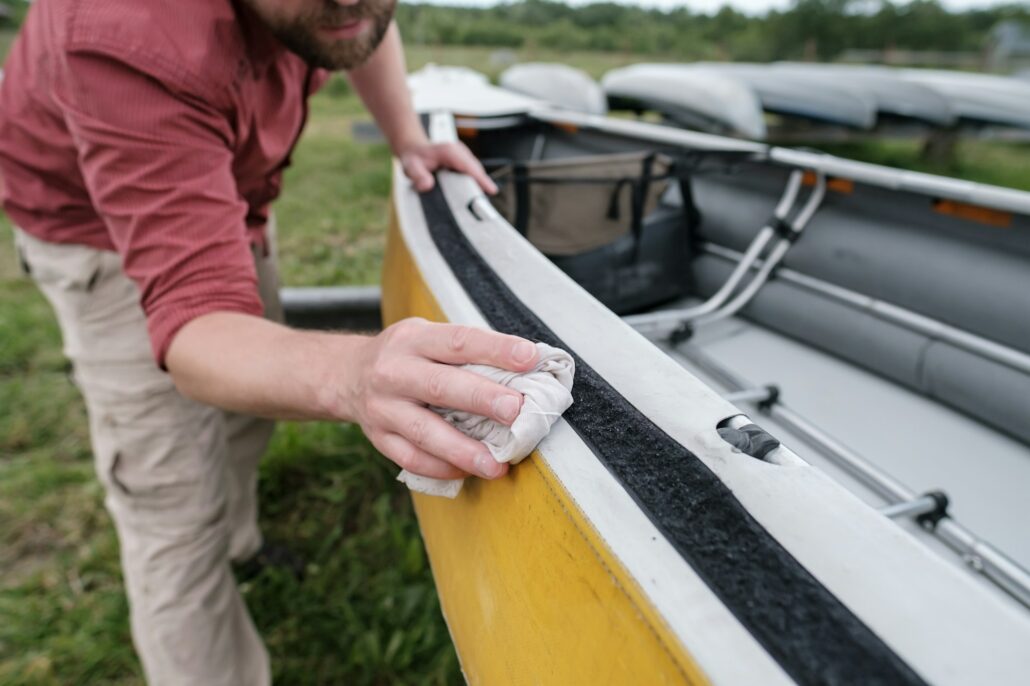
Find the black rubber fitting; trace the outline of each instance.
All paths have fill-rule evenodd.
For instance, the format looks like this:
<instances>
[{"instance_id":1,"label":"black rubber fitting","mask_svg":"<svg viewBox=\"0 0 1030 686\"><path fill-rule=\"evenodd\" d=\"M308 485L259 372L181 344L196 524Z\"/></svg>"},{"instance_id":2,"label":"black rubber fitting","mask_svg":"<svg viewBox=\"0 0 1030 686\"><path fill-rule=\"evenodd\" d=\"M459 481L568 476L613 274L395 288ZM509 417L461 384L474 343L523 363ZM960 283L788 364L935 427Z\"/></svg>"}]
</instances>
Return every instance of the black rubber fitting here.
<instances>
[{"instance_id":1,"label":"black rubber fitting","mask_svg":"<svg viewBox=\"0 0 1030 686\"><path fill-rule=\"evenodd\" d=\"M924 495L933 499L937 506L932 510L916 517L916 521L926 529L931 531L935 529L940 520L949 516L948 507L950 502L948 496L942 491L938 490L925 493Z\"/></svg>"},{"instance_id":2,"label":"black rubber fitting","mask_svg":"<svg viewBox=\"0 0 1030 686\"><path fill-rule=\"evenodd\" d=\"M774 215L769 221L768 224L774 231L778 235L789 240L794 240L798 232L794 228L793 224L785 219L782 219Z\"/></svg>"},{"instance_id":3,"label":"black rubber fitting","mask_svg":"<svg viewBox=\"0 0 1030 686\"><path fill-rule=\"evenodd\" d=\"M767 398L757 403L758 409L763 412L767 412L780 401L781 393L781 389L776 384L770 384L765 387L769 393Z\"/></svg>"},{"instance_id":4,"label":"black rubber fitting","mask_svg":"<svg viewBox=\"0 0 1030 686\"><path fill-rule=\"evenodd\" d=\"M673 345L678 345L687 341L694 335L694 328L688 323L684 323L679 326L670 333L668 339Z\"/></svg>"},{"instance_id":5,"label":"black rubber fitting","mask_svg":"<svg viewBox=\"0 0 1030 686\"><path fill-rule=\"evenodd\" d=\"M719 435L733 447L756 459L764 460L768 454L780 446L780 442L774 437L756 424L748 424L739 428L725 427L718 429Z\"/></svg>"}]
</instances>

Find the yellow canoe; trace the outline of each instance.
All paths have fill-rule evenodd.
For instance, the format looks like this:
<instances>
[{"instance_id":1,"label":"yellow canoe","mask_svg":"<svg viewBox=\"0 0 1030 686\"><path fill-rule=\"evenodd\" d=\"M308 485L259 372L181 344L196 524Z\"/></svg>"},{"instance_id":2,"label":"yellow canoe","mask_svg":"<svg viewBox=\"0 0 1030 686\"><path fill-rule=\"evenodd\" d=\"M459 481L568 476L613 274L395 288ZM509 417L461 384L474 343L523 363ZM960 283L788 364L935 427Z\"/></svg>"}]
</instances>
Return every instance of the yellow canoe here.
<instances>
[{"instance_id":1,"label":"yellow canoe","mask_svg":"<svg viewBox=\"0 0 1030 686\"><path fill-rule=\"evenodd\" d=\"M395 167L392 217L382 283L384 323L413 316L494 328L561 346L577 355L576 403L533 455L497 482L470 480L456 500L413 496L447 623L470 684L541 684L1012 683L1026 673L1030 623L1020 611L929 551L885 517L781 445L774 461L757 459L732 447L719 435L719 427L740 425L741 412L643 338L558 270L500 217L468 178L443 172L434 191L419 196ZM428 121L435 140L456 140L457 129L452 115L437 112Z\"/></svg>"}]
</instances>

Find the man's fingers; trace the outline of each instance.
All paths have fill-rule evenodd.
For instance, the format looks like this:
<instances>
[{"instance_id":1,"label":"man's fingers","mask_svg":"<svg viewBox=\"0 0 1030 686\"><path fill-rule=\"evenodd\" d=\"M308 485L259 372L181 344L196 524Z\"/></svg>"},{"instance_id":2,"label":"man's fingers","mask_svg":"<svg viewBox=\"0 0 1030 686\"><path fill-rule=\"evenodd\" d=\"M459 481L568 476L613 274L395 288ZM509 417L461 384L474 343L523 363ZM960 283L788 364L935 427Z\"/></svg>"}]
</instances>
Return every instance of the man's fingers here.
<instances>
[{"instance_id":1,"label":"man's fingers","mask_svg":"<svg viewBox=\"0 0 1030 686\"><path fill-rule=\"evenodd\" d=\"M451 157L453 167L457 170L466 173L474 179L484 192L491 195L496 194L498 190L497 186L487 173L479 160L463 145L455 147Z\"/></svg>"},{"instance_id":2,"label":"man's fingers","mask_svg":"<svg viewBox=\"0 0 1030 686\"><path fill-rule=\"evenodd\" d=\"M464 411L493 419L510 426L520 411L523 400L522 394L487 379L479 374L450 365L422 362L407 364L398 371L408 378L418 379L418 386L414 390L414 399L433 406Z\"/></svg>"},{"instance_id":3,"label":"man's fingers","mask_svg":"<svg viewBox=\"0 0 1030 686\"><path fill-rule=\"evenodd\" d=\"M428 454L451 464L462 470L489 479L500 477L507 472L507 465L499 463L493 458L484 444L466 436L429 409L412 404L400 407L393 420L394 432L399 434L413 445Z\"/></svg>"},{"instance_id":4,"label":"man's fingers","mask_svg":"<svg viewBox=\"0 0 1030 686\"><path fill-rule=\"evenodd\" d=\"M440 479L457 479L467 477L468 473L448 463L425 452L400 435L393 433L386 433L377 437L373 443L377 449L392 461L409 472L423 476Z\"/></svg>"},{"instance_id":5,"label":"man's fingers","mask_svg":"<svg viewBox=\"0 0 1030 686\"><path fill-rule=\"evenodd\" d=\"M496 478L504 475L509 467L496 461L484 444L463 434L423 404L466 411L510 424L520 412L523 399L521 394L455 365L478 363L518 372L532 369L538 357L536 346L526 339L468 326L434 323L412 318L394 324L374 339L376 351L362 367L360 414L362 426L371 437L395 433L411 447L395 439L379 439L392 444L390 448L376 444L390 458L412 471L406 462L413 464L423 454L485 478Z\"/></svg>"},{"instance_id":6,"label":"man's fingers","mask_svg":"<svg viewBox=\"0 0 1030 686\"><path fill-rule=\"evenodd\" d=\"M431 189L435 183L432 174L426 165L423 159L418 155L407 155L403 162L406 175L410 178L417 191L421 192L425 192Z\"/></svg>"},{"instance_id":7,"label":"man's fingers","mask_svg":"<svg viewBox=\"0 0 1030 686\"><path fill-rule=\"evenodd\" d=\"M492 195L498 192L497 186L489 176L480 162L463 143L447 143L420 147L402 155L401 160L406 174L420 193L430 190L435 183L431 171L440 168L445 168L471 176L484 192Z\"/></svg>"},{"instance_id":8,"label":"man's fingers","mask_svg":"<svg viewBox=\"0 0 1030 686\"><path fill-rule=\"evenodd\" d=\"M424 323L425 328L413 341L414 352L433 360L448 364L485 364L513 371L526 371L534 366L538 358L536 346L531 342L519 337L482 329L451 324Z\"/></svg>"}]
</instances>

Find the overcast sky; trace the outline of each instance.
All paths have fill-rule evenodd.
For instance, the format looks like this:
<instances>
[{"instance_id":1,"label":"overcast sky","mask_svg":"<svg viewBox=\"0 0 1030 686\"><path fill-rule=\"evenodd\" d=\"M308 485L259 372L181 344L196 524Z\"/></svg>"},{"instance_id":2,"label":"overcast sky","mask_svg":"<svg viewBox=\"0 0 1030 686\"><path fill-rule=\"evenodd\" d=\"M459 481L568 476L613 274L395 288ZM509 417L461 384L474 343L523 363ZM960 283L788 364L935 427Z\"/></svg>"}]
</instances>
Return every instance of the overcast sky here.
<instances>
[{"instance_id":1,"label":"overcast sky","mask_svg":"<svg viewBox=\"0 0 1030 686\"><path fill-rule=\"evenodd\" d=\"M629 4L666 9L685 6L696 12L712 13L727 3L742 12L752 14L761 14L773 8L782 9L789 7L792 0L613 0L625 4ZM951 10L961 10L978 7L987 7L1002 4L1012 4L993 0L940 0L942 5ZM487 6L498 4L498 0L411 0L415 2L429 2L444 5ZM588 4L590 0L565 0L570 4Z\"/></svg>"}]
</instances>

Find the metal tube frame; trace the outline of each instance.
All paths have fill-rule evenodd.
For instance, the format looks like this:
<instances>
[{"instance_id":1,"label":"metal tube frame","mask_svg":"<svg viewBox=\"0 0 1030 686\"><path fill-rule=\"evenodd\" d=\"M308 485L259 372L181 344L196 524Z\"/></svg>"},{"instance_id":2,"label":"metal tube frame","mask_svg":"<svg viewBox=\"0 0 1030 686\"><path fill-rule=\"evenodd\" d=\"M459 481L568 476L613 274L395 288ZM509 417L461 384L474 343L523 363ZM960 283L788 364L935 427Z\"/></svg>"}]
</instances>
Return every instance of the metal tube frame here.
<instances>
[{"instance_id":1,"label":"metal tube frame","mask_svg":"<svg viewBox=\"0 0 1030 686\"><path fill-rule=\"evenodd\" d=\"M757 388L748 388L728 393L723 395L723 399L731 403L748 402L767 402L771 396L771 392L769 388L759 387Z\"/></svg>"},{"instance_id":2,"label":"metal tube frame","mask_svg":"<svg viewBox=\"0 0 1030 686\"><path fill-rule=\"evenodd\" d=\"M706 301L693 307L627 316L626 321L639 329L647 328L673 330L685 321L711 313L721 307L732 294L775 234L775 230L770 224L764 226L750 243L744 255L722 287ZM797 169L791 173L784 191L772 215L778 221L784 221L796 202L803 179L803 170Z\"/></svg>"},{"instance_id":3,"label":"metal tube frame","mask_svg":"<svg viewBox=\"0 0 1030 686\"><path fill-rule=\"evenodd\" d=\"M800 286L812 292L840 301L883 320L903 326L934 339L949 343L1024 373L1030 374L1030 355L972 333L964 331L935 319L869 296L863 295L850 290L786 268L781 268L776 276L784 282ZM734 261L740 259L740 252L711 243L705 243L700 247L705 252ZM763 262L759 259L752 265L760 267Z\"/></svg>"},{"instance_id":4,"label":"metal tube frame","mask_svg":"<svg viewBox=\"0 0 1030 686\"><path fill-rule=\"evenodd\" d=\"M932 496L923 496L913 500L894 503L883 507L878 510L884 516L890 518L912 517L932 512L937 506L937 502Z\"/></svg>"},{"instance_id":5,"label":"metal tube frame","mask_svg":"<svg viewBox=\"0 0 1030 686\"><path fill-rule=\"evenodd\" d=\"M718 291L705 302L689 308L663 311L628 316L624 320L641 332L656 332L660 335L667 335L686 324L702 325L732 316L750 302L769 279L799 235L805 228L821 205L826 193L826 176L820 172L816 172L816 184L791 226L791 236L780 238L766 259L759 256L770 242L776 230L770 225L763 227L752 241L728 279ZM797 168L792 173L785 190L774 212L774 218L780 222L784 221L796 201L803 178L803 171ZM729 303L725 302L740 285L749 270L759 265L759 272Z\"/></svg>"},{"instance_id":6,"label":"metal tube frame","mask_svg":"<svg viewBox=\"0 0 1030 686\"><path fill-rule=\"evenodd\" d=\"M796 240L815 214L821 205L826 193L826 176L821 172L816 172L816 184L802 209L795 220L792 229L793 234L790 238L784 237L775 246L769 256L762 264L757 274L739 294L729 303L712 314L692 320L695 327L724 319L734 315L749 303L770 278Z\"/></svg>"},{"instance_id":7,"label":"metal tube frame","mask_svg":"<svg viewBox=\"0 0 1030 686\"><path fill-rule=\"evenodd\" d=\"M806 420L780 401L758 411L769 415L844 471L889 503L913 501L920 497L912 490L852 450ZM959 554L972 570L982 574L1030 610L1030 573L1001 551L982 539L950 517L944 517L933 528L925 529ZM754 388L753 384L747 383L705 354L694 345L685 344L671 350L672 355L682 357L734 392Z\"/></svg>"}]
</instances>

